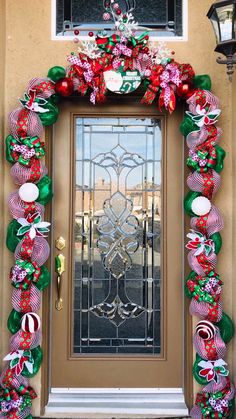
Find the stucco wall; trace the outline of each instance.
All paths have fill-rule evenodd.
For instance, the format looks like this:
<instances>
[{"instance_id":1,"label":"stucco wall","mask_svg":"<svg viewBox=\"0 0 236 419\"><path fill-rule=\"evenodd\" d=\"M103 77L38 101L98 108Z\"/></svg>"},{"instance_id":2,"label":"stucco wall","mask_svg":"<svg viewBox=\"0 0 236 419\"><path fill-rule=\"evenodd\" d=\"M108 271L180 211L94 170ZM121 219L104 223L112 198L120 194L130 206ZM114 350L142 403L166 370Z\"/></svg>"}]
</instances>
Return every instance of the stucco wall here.
<instances>
[{"instance_id":1,"label":"stucco wall","mask_svg":"<svg viewBox=\"0 0 236 419\"><path fill-rule=\"evenodd\" d=\"M225 227L222 234L223 240L223 247L219 257L218 270L225 284L223 297L225 310L230 314L236 315L236 304L233 311L235 291L234 278L236 254L235 242L236 230L234 219L234 209L236 185L234 155L236 158L236 152L234 142L236 140L233 128L233 109L236 109L236 75L233 84L229 83L225 73L225 67L216 64L214 49L215 41L211 27L206 14L213 0L189 0L189 29L187 42L173 42L168 45L176 51L176 60L182 62L190 62L198 74L208 73L212 77L214 93L221 99L222 116L219 123L224 132L220 145L228 152L222 179L222 186L215 200L216 204L221 210L225 220ZM7 115L10 111L18 106L18 98L22 96L29 79L39 76L45 76L50 66L66 64L65 56L73 49L70 42L62 41L51 41L51 0L0 0L0 46L1 50L0 71L0 132L4 134L2 139L8 134ZM4 247L0 254L2 267L0 284L1 296L0 309L2 313L0 322L3 326L1 333L2 340L1 355L7 354L9 335L6 328L7 319L10 309L11 288L8 277L10 268L12 264L12 257L5 247L4 242L6 227L9 220L7 207L5 204L0 223L1 232L0 236ZM6 202L7 194L14 189L9 173L9 166L2 158L3 141L1 141L0 174L1 178L0 187L0 207L2 211L2 202ZM232 353L232 343L228 347L228 361L236 372L236 363ZM31 383L40 394L40 372ZM35 414L39 416L40 397L34 403ZM6 47L5 64L4 62L5 46Z\"/></svg>"}]
</instances>

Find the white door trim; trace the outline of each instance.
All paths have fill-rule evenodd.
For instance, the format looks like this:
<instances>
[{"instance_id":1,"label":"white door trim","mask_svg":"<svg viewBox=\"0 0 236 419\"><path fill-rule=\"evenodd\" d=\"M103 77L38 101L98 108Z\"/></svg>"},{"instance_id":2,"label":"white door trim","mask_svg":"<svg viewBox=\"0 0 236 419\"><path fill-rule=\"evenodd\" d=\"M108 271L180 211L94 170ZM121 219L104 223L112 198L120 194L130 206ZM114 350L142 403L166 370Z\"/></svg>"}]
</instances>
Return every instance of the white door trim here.
<instances>
[{"instance_id":1,"label":"white door trim","mask_svg":"<svg viewBox=\"0 0 236 419\"><path fill-rule=\"evenodd\" d=\"M136 418L179 417L188 416L188 410L185 402L183 390L180 388L101 388L52 388L49 396L49 400L45 409L45 413L44 417L70 418L74 417L78 418L100 418L104 419L119 418Z\"/></svg>"}]
</instances>

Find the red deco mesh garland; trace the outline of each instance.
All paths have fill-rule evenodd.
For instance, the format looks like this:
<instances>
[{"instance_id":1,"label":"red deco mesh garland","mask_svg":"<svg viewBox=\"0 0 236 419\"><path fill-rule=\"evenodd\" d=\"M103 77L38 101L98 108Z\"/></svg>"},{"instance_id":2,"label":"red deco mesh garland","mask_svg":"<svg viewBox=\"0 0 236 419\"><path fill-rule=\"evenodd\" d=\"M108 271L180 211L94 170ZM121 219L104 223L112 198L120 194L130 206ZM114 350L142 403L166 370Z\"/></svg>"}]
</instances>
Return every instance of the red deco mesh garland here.
<instances>
[{"instance_id":1,"label":"red deco mesh garland","mask_svg":"<svg viewBox=\"0 0 236 419\"><path fill-rule=\"evenodd\" d=\"M233 418L234 387L229 379L225 361L226 345L233 333L232 323L222 309L221 295L223 283L216 272L217 256L221 247L220 231L223 227L223 221L219 211L212 202L220 184L220 173L223 166L224 152L218 144L222 131L215 126L220 113L218 100L210 91L210 80L208 76L196 76L190 64L178 64L163 46L148 49L148 37L146 33L137 38L124 32L110 37L97 37L92 52L86 44L75 54L68 56L69 68L55 67L50 69L47 78L35 78L30 81L20 108L13 111L9 117L10 134L6 140L6 159L12 164L11 175L19 190L10 193L8 204L13 220L9 225L7 233L7 246L14 254L15 261L10 273L10 280L13 286L12 300L13 310L9 317L8 326L12 334L10 342L10 353L4 358L7 362L0 379L0 418L29 419L31 415L31 403L36 396L27 379L37 374L42 358L40 345L41 339L40 320L37 314L41 303L41 292L49 282L47 271L44 265L49 255L49 246L45 238L49 225L44 219L44 206L51 198L51 181L41 160L45 153L42 139L43 125L51 125L57 120L58 110L56 103L59 97L69 96L75 93L83 95L90 92L90 101L94 104L105 101L108 90L106 72L111 71L120 77L120 68L125 63L124 71L135 72L136 79L145 80L142 103L148 105L157 99L159 108L173 113L178 101L186 101L188 108L181 129L189 149L187 164L190 170L187 182L190 190L185 200L185 209L191 218L189 240L186 246L189 251L188 259L191 270L185 286L187 296L191 298L190 313L200 319L193 339L197 354L193 370L195 379L204 387L198 394L191 415L194 419ZM131 79L129 88L135 90Z\"/></svg>"}]
</instances>

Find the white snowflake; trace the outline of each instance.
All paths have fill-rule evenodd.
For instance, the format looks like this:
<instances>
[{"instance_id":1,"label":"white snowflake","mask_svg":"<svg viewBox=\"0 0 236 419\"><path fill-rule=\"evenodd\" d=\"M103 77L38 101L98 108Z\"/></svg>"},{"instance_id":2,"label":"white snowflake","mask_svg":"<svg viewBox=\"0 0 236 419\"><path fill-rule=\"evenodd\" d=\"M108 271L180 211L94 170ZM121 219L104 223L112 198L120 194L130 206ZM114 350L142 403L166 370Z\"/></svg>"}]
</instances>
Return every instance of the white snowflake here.
<instances>
[{"instance_id":1,"label":"white snowflake","mask_svg":"<svg viewBox=\"0 0 236 419\"><path fill-rule=\"evenodd\" d=\"M115 24L116 30L121 31L124 36L128 38L132 36L139 28L138 26L138 22L135 21L133 16L132 13L127 13L126 16L126 22L124 22L124 16L122 13L117 19L116 17Z\"/></svg>"},{"instance_id":2,"label":"white snowflake","mask_svg":"<svg viewBox=\"0 0 236 419\"><path fill-rule=\"evenodd\" d=\"M96 43L92 41L80 41L78 45L78 53L82 53L86 55L88 57L92 59L94 59L98 58L102 55L103 51L100 49L98 47Z\"/></svg>"}]
</instances>

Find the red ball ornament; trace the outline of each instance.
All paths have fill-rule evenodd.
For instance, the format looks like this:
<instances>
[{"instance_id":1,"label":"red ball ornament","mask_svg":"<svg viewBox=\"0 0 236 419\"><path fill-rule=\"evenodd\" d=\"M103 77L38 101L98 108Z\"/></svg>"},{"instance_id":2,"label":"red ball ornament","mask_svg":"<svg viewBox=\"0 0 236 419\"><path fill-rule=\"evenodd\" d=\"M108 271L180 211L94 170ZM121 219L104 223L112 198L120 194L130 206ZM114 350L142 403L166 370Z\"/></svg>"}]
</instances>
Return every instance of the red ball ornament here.
<instances>
[{"instance_id":1,"label":"red ball ornament","mask_svg":"<svg viewBox=\"0 0 236 419\"><path fill-rule=\"evenodd\" d=\"M117 15L121 15L122 12L121 9L117 9L116 12Z\"/></svg>"},{"instance_id":2,"label":"red ball ornament","mask_svg":"<svg viewBox=\"0 0 236 419\"><path fill-rule=\"evenodd\" d=\"M187 100L189 98L194 94L194 90L192 85L188 83L184 82L185 83L181 84L178 86L176 91L177 95L183 99Z\"/></svg>"},{"instance_id":3,"label":"red ball ornament","mask_svg":"<svg viewBox=\"0 0 236 419\"><path fill-rule=\"evenodd\" d=\"M94 35L95 34L91 31L88 33L89 37L93 37Z\"/></svg>"},{"instance_id":4,"label":"red ball ornament","mask_svg":"<svg viewBox=\"0 0 236 419\"><path fill-rule=\"evenodd\" d=\"M74 35L77 35L75 36L79 35L79 30L77 29L75 30L74 31Z\"/></svg>"},{"instance_id":5,"label":"red ball ornament","mask_svg":"<svg viewBox=\"0 0 236 419\"><path fill-rule=\"evenodd\" d=\"M144 48L144 53L148 53L149 52L149 48L147 47Z\"/></svg>"},{"instance_id":6,"label":"red ball ornament","mask_svg":"<svg viewBox=\"0 0 236 419\"><path fill-rule=\"evenodd\" d=\"M55 84L55 92L64 97L68 97L69 96L73 93L74 89L73 81L69 78L66 77L61 79Z\"/></svg>"}]
</instances>

